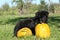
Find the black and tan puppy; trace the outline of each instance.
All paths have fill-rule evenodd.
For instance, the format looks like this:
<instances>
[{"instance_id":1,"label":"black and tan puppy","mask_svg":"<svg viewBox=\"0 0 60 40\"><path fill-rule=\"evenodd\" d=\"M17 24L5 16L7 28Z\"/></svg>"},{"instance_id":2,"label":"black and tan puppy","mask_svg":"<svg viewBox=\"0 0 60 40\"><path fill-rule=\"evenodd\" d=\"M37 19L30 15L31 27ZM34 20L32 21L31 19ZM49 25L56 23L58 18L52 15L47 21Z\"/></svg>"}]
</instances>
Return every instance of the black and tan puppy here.
<instances>
[{"instance_id":1,"label":"black and tan puppy","mask_svg":"<svg viewBox=\"0 0 60 40\"><path fill-rule=\"evenodd\" d=\"M48 19L48 14L50 14L46 11L39 11L35 14L35 18L34 16L35 20L34 18L35 22L39 23L43 23L41 22L46 23L47 23Z\"/></svg>"},{"instance_id":2,"label":"black and tan puppy","mask_svg":"<svg viewBox=\"0 0 60 40\"><path fill-rule=\"evenodd\" d=\"M41 23L47 23L48 18L48 14L50 14L46 11L38 11L37 13L36 11L35 17L31 18L29 18L19 21L16 25L14 29L14 36L17 36L17 31L22 28L26 27L30 28L34 36L35 34L35 28L36 24Z\"/></svg>"}]
</instances>

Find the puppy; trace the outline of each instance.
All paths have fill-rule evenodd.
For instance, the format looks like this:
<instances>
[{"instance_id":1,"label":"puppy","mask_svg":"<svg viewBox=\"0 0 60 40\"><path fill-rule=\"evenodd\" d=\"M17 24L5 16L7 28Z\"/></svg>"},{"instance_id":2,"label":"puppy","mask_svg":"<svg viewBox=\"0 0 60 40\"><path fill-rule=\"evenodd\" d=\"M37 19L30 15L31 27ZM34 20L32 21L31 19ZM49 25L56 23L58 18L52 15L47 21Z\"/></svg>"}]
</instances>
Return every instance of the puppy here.
<instances>
[{"instance_id":1,"label":"puppy","mask_svg":"<svg viewBox=\"0 0 60 40\"><path fill-rule=\"evenodd\" d=\"M20 29L25 27L30 28L34 36L35 34L35 26L39 23L47 23L48 18L48 14L50 14L46 11L38 11L37 13L36 11L35 17L31 18L29 18L19 21L16 25L14 29L14 36L18 37L17 36L17 31Z\"/></svg>"}]
</instances>

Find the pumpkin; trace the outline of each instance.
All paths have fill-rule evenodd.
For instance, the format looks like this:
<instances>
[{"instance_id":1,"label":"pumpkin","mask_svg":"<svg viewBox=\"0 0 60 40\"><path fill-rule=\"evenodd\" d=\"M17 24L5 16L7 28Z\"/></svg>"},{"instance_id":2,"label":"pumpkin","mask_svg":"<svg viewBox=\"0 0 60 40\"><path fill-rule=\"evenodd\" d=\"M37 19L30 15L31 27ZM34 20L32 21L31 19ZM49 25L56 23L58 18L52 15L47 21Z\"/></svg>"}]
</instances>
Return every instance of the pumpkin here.
<instances>
[{"instance_id":1,"label":"pumpkin","mask_svg":"<svg viewBox=\"0 0 60 40\"><path fill-rule=\"evenodd\" d=\"M43 23L41 24L37 24L35 28L35 32L37 37L43 38L47 38L50 37L50 29L48 25L49 24Z\"/></svg>"},{"instance_id":2,"label":"pumpkin","mask_svg":"<svg viewBox=\"0 0 60 40\"><path fill-rule=\"evenodd\" d=\"M32 33L30 29L26 27L25 27L21 29L17 32L17 37L20 37L32 35Z\"/></svg>"}]
</instances>

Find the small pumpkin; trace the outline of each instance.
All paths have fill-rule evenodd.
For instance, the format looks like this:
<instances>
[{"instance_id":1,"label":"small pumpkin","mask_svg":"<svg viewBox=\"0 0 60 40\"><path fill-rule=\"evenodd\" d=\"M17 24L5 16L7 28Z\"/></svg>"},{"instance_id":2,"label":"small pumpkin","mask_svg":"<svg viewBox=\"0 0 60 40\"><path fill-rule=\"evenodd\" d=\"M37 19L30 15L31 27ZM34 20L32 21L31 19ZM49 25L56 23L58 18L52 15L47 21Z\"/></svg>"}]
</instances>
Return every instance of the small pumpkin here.
<instances>
[{"instance_id":1,"label":"small pumpkin","mask_svg":"<svg viewBox=\"0 0 60 40\"><path fill-rule=\"evenodd\" d=\"M17 37L20 37L32 35L32 33L30 29L26 27L25 27L21 29L17 32Z\"/></svg>"},{"instance_id":2,"label":"small pumpkin","mask_svg":"<svg viewBox=\"0 0 60 40\"><path fill-rule=\"evenodd\" d=\"M40 24L37 24L35 28L36 36L42 38L46 38L50 37L50 28L49 28L48 24L44 23Z\"/></svg>"}]
</instances>

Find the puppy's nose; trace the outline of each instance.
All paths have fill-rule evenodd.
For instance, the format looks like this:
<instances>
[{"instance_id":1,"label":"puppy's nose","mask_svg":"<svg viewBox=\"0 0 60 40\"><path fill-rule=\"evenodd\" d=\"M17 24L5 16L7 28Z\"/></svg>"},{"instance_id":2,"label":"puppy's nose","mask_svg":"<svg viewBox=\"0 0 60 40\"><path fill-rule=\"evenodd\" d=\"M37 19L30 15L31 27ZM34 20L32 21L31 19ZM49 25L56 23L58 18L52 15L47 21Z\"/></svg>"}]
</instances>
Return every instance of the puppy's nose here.
<instances>
[{"instance_id":1,"label":"puppy's nose","mask_svg":"<svg viewBox=\"0 0 60 40\"><path fill-rule=\"evenodd\" d=\"M42 23L42 21L39 22Z\"/></svg>"},{"instance_id":2,"label":"puppy's nose","mask_svg":"<svg viewBox=\"0 0 60 40\"><path fill-rule=\"evenodd\" d=\"M39 23L43 23L42 19L41 18Z\"/></svg>"}]
</instances>

